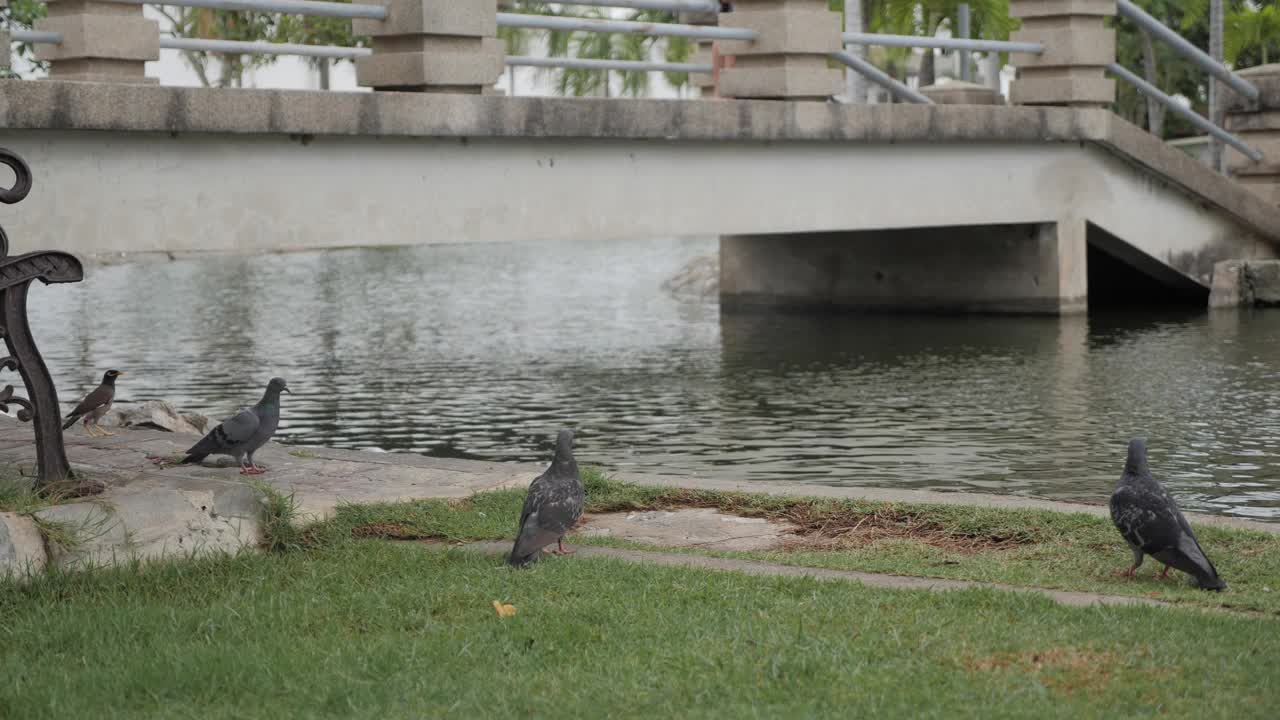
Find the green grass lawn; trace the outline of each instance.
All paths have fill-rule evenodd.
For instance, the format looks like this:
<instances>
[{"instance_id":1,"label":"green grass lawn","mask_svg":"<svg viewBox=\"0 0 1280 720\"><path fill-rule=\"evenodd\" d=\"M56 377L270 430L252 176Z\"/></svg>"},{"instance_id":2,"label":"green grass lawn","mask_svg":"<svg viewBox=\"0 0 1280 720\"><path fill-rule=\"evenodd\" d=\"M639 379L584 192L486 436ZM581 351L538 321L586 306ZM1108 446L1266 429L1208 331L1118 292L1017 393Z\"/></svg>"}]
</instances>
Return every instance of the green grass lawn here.
<instances>
[{"instance_id":1,"label":"green grass lawn","mask_svg":"<svg viewBox=\"0 0 1280 720\"><path fill-rule=\"evenodd\" d=\"M1280 649L1274 620L1167 608L1066 608L1037 596L981 590L938 593L878 590L843 582L775 578L630 564L605 558L552 558L524 571L506 569L498 558L459 549L347 539L308 550L43 576L27 586L0 583L0 718L37 718L812 717L816 716L1113 718L1155 716L1221 718L1272 717L1280 698ZM514 604L515 617L498 618L493 600Z\"/></svg>"},{"instance_id":2,"label":"green grass lawn","mask_svg":"<svg viewBox=\"0 0 1280 720\"><path fill-rule=\"evenodd\" d=\"M777 563L1147 597L1164 601L1280 614L1280 535L1197 525L1198 539L1231 588L1225 593L1210 593L1194 588L1187 577L1173 570L1166 581L1155 578L1163 566L1148 558L1137 579L1113 577L1112 572L1127 567L1132 555L1109 520L1079 513L797 498L636 486L613 481L594 470L585 473L589 513L691 506L714 507L741 514L786 519L810 531L798 547L784 551L740 553L698 551L702 554L766 560ZM442 538L454 541L513 538L524 494L523 489L480 494L466 500L342 507L334 520L301 533L309 539L343 537ZM635 547L644 546L610 539L582 537L572 542Z\"/></svg>"},{"instance_id":3,"label":"green grass lawn","mask_svg":"<svg viewBox=\"0 0 1280 720\"><path fill-rule=\"evenodd\" d=\"M814 500L638 487L614 482L593 471L586 478L591 512L697 505L787 519L809 530L801 550L750 554L777 562L1145 595L1192 605L1223 603L1260 610L1264 616L1206 612L1196 607L1063 607L1041 596L981 589L940 593L875 589L848 582L759 576L637 564L602 557L549 558L526 570L510 570L495 556L440 544L389 543L383 538L510 539L524 491L487 492L464 500L342 507L334 519L306 527L290 525L291 503L266 490L265 553L67 573L52 571L24 585L0 580L0 718L36 718L811 717L815 716L1112 718L1127 717L1271 718L1280 702L1280 646L1273 589L1280 587L1280 541L1268 535L1203 527L1200 537L1233 589L1216 596L1173 582L1115 580L1107 574L1129 559L1122 542L1106 520L1060 513ZM515 617L499 618L493 601L515 605Z\"/></svg>"}]
</instances>

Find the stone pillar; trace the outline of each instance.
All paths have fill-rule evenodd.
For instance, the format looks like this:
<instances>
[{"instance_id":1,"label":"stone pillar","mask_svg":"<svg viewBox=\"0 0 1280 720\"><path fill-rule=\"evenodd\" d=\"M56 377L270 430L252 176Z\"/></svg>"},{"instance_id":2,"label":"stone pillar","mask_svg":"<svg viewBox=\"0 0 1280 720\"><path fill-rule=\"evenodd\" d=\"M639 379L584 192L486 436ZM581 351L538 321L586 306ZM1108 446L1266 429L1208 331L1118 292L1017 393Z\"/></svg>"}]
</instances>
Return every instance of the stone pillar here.
<instances>
[{"instance_id":1,"label":"stone pillar","mask_svg":"<svg viewBox=\"0 0 1280 720\"><path fill-rule=\"evenodd\" d=\"M756 41L725 41L720 43L721 53L735 57L734 65L720 71L720 93L737 98L800 100L825 100L841 91L843 84L842 71L828 65L828 55L842 49L840 13L827 11L827 0L739 0L723 24L757 31L760 35Z\"/></svg>"},{"instance_id":2,"label":"stone pillar","mask_svg":"<svg viewBox=\"0 0 1280 720\"><path fill-rule=\"evenodd\" d=\"M11 53L10 34L0 29L0 70L9 70L11 62ZM0 0L0 7L4 7L4 0Z\"/></svg>"},{"instance_id":3,"label":"stone pillar","mask_svg":"<svg viewBox=\"0 0 1280 720\"><path fill-rule=\"evenodd\" d=\"M1260 89L1260 97L1256 103L1248 100L1223 86L1226 113L1225 124L1227 130L1237 135L1245 142L1264 153L1264 160L1256 163L1229 146L1225 150L1226 169L1232 177L1273 205L1280 206L1280 64L1271 64L1242 70L1239 74Z\"/></svg>"},{"instance_id":4,"label":"stone pillar","mask_svg":"<svg viewBox=\"0 0 1280 720\"><path fill-rule=\"evenodd\" d=\"M493 0L379 0L390 12L385 20L353 19L353 34L372 36L374 54L356 59L357 83L376 90L445 92L479 94L490 92L504 69L504 46L496 36L497 3Z\"/></svg>"},{"instance_id":5,"label":"stone pillar","mask_svg":"<svg viewBox=\"0 0 1280 720\"><path fill-rule=\"evenodd\" d=\"M145 62L159 60L159 22L143 17L143 6L88 0L47 0L48 17L36 21L35 30L62 33L63 41L61 45L35 44L36 59L50 61L49 79L100 82L135 83L157 83L158 79L145 77Z\"/></svg>"},{"instance_id":6,"label":"stone pillar","mask_svg":"<svg viewBox=\"0 0 1280 720\"><path fill-rule=\"evenodd\" d=\"M677 22L684 24L707 26L717 26L719 21L719 12L679 12ZM708 98L716 96L715 75L714 71L710 73L691 73L689 79L690 85L699 89L701 97ZM717 54L714 49L715 41L709 40L696 40L696 49L691 58L691 62L713 65L717 62Z\"/></svg>"},{"instance_id":7,"label":"stone pillar","mask_svg":"<svg viewBox=\"0 0 1280 720\"><path fill-rule=\"evenodd\" d=\"M1011 35L1011 40L1042 43L1046 49L1042 55L1016 53L1011 57L1019 72L1010 89L1011 103L1021 105L1058 105L1080 107L1108 107L1115 101L1115 80L1105 77L1105 67L1116 60L1115 31L1105 25L1106 18L1116 15L1116 0L1010 0L1010 17L1022 18L1022 28Z\"/></svg>"},{"instance_id":8,"label":"stone pillar","mask_svg":"<svg viewBox=\"0 0 1280 720\"><path fill-rule=\"evenodd\" d=\"M760 309L868 310L1067 315L1086 311L1088 293L1085 222L1070 219L1057 222L1017 225L955 227L720 237L721 307L727 310Z\"/></svg>"}]
</instances>

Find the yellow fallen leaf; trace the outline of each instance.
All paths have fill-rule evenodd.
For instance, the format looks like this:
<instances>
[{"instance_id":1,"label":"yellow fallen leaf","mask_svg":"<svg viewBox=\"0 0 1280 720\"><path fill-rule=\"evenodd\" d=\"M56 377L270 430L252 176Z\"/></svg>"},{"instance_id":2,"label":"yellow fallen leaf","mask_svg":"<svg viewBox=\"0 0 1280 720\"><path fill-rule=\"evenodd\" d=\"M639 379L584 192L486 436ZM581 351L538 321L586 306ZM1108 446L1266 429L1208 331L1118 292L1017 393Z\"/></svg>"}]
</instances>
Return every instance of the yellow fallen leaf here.
<instances>
[{"instance_id":1,"label":"yellow fallen leaf","mask_svg":"<svg viewBox=\"0 0 1280 720\"><path fill-rule=\"evenodd\" d=\"M510 604L504 604L497 600L492 601L493 606L499 617L505 618L514 616L517 611L515 606Z\"/></svg>"}]
</instances>

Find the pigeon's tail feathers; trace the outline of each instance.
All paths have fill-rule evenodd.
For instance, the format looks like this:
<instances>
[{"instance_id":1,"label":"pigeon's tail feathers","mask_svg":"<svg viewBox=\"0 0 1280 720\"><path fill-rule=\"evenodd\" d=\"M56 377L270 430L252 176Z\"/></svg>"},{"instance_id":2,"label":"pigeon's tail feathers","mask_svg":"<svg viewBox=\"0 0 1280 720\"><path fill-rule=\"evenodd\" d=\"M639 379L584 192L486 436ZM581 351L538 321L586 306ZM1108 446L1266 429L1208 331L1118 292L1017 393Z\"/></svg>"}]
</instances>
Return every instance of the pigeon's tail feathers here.
<instances>
[{"instance_id":1,"label":"pigeon's tail feathers","mask_svg":"<svg viewBox=\"0 0 1280 720\"><path fill-rule=\"evenodd\" d=\"M1193 573L1198 587L1205 590L1220 591L1227 589L1227 584L1221 578L1212 562L1200 550L1197 543L1193 540L1196 545L1197 554L1191 557L1198 571Z\"/></svg>"},{"instance_id":2,"label":"pigeon's tail feathers","mask_svg":"<svg viewBox=\"0 0 1280 720\"><path fill-rule=\"evenodd\" d=\"M67 419L63 425L62 428L64 431L70 429L82 416L78 414L71 414Z\"/></svg>"},{"instance_id":3,"label":"pigeon's tail feathers","mask_svg":"<svg viewBox=\"0 0 1280 720\"><path fill-rule=\"evenodd\" d=\"M541 549L536 549L531 552L520 554L522 550L518 539L506 561L513 567L525 567L531 564L538 559L541 554Z\"/></svg>"},{"instance_id":4,"label":"pigeon's tail feathers","mask_svg":"<svg viewBox=\"0 0 1280 720\"><path fill-rule=\"evenodd\" d=\"M1164 551L1155 553L1153 556L1160 561L1192 576L1195 580L1198 587L1208 590L1222 590L1226 588L1226 584L1219 576L1216 568L1203 552L1195 538L1184 534L1178 541L1177 547Z\"/></svg>"},{"instance_id":5,"label":"pigeon's tail feathers","mask_svg":"<svg viewBox=\"0 0 1280 720\"><path fill-rule=\"evenodd\" d=\"M1221 591L1226 590L1228 586L1214 570L1210 573L1206 575L1196 577L1198 587L1205 590L1216 591Z\"/></svg>"},{"instance_id":6,"label":"pigeon's tail feathers","mask_svg":"<svg viewBox=\"0 0 1280 720\"><path fill-rule=\"evenodd\" d=\"M555 533L538 527L538 516L537 511L526 515L523 519L508 560L511 565L518 567L526 566L539 558L543 548L556 541L559 536Z\"/></svg>"},{"instance_id":7,"label":"pigeon's tail feathers","mask_svg":"<svg viewBox=\"0 0 1280 720\"><path fill-rule=\"evenodd\" d=\"M1226 589L1226 584L1220 577L1214 565L1203 551L1193 534L1184 534L1179 540L1179 549L1186 555L1192 566L1191 573L1196 580L1197 585L1202 589L1220 591Z\"/></svg>"},{"instance_id":8,"label":"pigeon's tail feathers","mask_svg":"<svg viewBox=\"0 0 1280 720\"><path fill-rule=\"evenodd\" d=\"M202 462L208 455L208 453L197 453L189 451L188 452L185 457L180 460L178 464L197 464Z\"/></svg>"},{"instance_id":9,"label":"pigeon's tail feathers","mask_svg":"<svg viewBox=\"0 0 1280 720\"><path fill-rule=\"evenodd\" d=\"M197 457L201 459L212 453L230 447L226 435L221 425L217 426L187 451L188 458Z\"/></svg>"}]
</instances>

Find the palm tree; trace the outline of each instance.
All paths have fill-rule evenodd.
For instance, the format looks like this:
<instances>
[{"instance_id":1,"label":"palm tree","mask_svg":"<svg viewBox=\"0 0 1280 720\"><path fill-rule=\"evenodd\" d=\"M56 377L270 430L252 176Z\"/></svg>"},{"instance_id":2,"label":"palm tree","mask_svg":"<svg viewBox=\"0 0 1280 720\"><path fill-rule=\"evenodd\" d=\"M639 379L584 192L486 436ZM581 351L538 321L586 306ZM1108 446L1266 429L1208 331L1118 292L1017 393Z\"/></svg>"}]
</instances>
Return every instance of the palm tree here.
<instances>
[{"instance_id":1,"label":"palm tree","mask_svg":"<svg viewBox=\"0 0 1280 720\"><path fill-rule=\"evenodd\" d=\"M1272 49L1280 52L1280 5L1273 4L1265 7L1253 7L1247 6L1233 12L1226 18L1224 30L1224 57L1227 62L1235 65L1243 53L1256 50L1260 55L1261 64L1268 64Z\"/></svg>"}]
</instances>

